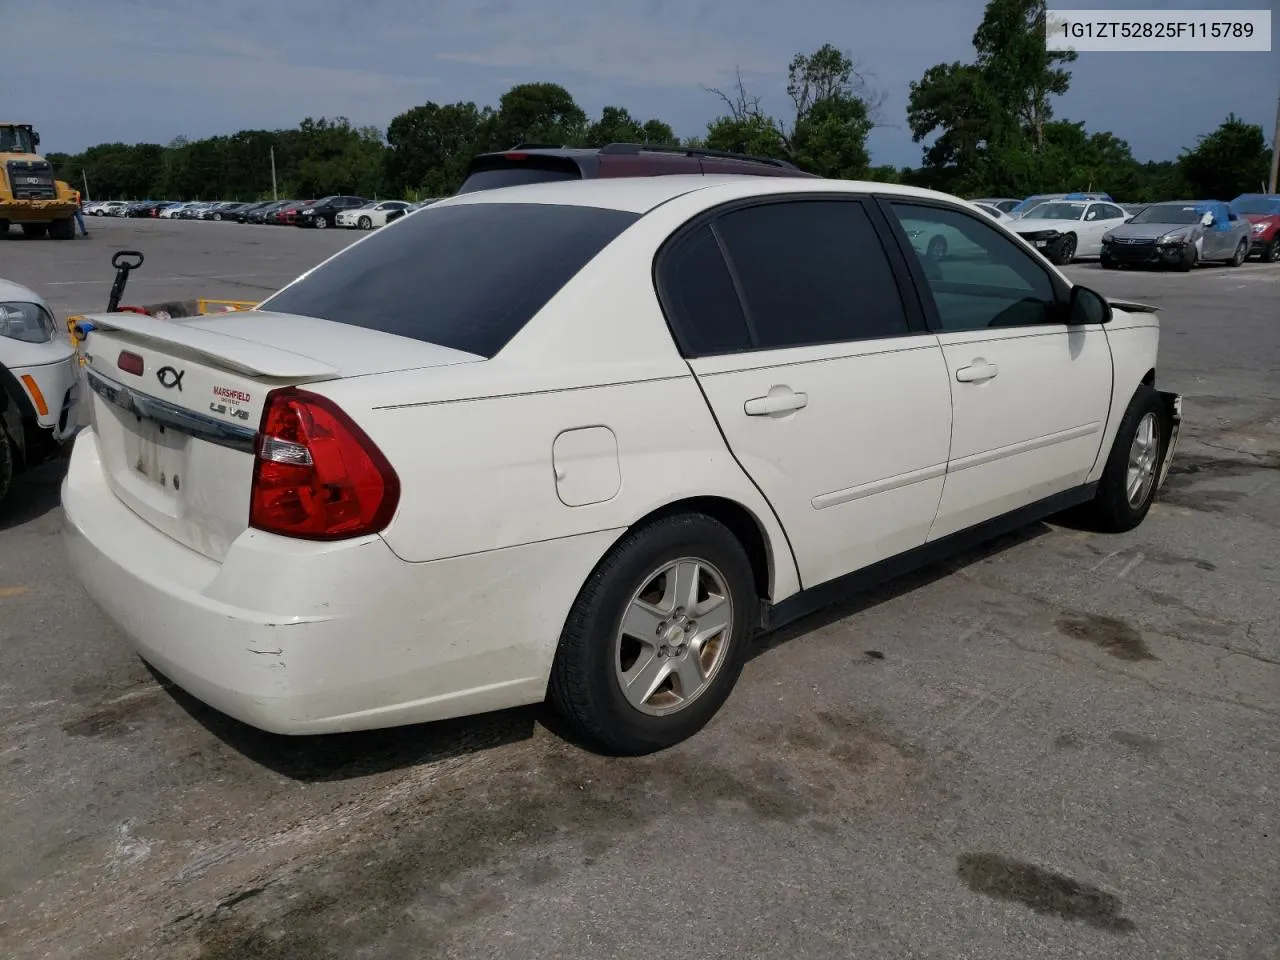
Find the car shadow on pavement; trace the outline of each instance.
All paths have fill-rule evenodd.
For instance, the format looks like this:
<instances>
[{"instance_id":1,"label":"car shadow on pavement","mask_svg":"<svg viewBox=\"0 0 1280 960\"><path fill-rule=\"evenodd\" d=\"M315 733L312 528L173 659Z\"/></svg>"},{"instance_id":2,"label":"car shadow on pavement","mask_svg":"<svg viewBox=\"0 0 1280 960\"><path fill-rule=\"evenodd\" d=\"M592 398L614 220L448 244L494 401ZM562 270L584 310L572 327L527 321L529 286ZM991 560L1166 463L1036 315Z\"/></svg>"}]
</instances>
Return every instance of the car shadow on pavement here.
<instances>
[{"instance_id":1,"label":"car shadow on pavement","mask_svg":"<svg viewBox=\"0 0 1280 960\"><path fill-rule=\"evenodd\" d=\"M57 458L15 478L8 494L0 505L0 532L34 521L60 506L60 486L68 464L64 458Z\"/></svg>"},{"instance_id":2,"label":"car shadow on pavement","mask_svg":"<svg viewBox=\"0 0 1280 960\"><path fill-rule=\"evenodd\" d=\"M812 613L795 622L758 636L749 659L754 659L794 639L922 588L1007 549L1032 541L1052 532L1052 528L1047 522L1037 521L962 552L890 580ZM873 659L883 659L885 654L869 636L863 654ZM1049 518L1054 525L1067 525L1062 514Z\"/></svg>"},{"instance_id":3,"label":"car shadow on pavement","mask_svg":"<svg viewBox=\"0 0 1280 960\"><path fill-rule=\"evenodd\" d=\"M352 733L288 736L264 732L234 719L209 706L182 690L148 663L147 668L174 701L201 726L233 750L280 775L302 782L343 781L443 761L485 751L530 738L536 726L539 707L518 708L465 718Z\"/></svg>"}]
</instances>

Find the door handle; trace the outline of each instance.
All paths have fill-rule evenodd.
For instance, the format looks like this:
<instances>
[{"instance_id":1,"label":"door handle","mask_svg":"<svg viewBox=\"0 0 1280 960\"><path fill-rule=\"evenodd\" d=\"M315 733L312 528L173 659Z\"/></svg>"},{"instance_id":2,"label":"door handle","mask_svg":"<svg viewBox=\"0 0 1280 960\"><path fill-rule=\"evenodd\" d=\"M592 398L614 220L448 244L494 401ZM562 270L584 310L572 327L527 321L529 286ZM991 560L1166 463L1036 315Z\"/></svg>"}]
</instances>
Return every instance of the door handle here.
<instances>
[{"instance_id":1,"label":"door handle","mask_svg":"<svg viewBox=\"0 0 1280 960\"><path fill-rule=\"evenodd\" d=\"M768 395L747 400L744 405L745 413L750 416L765 416L793 412L807 406L808 399L807 394L793 392L788 388L776 389L777 393L772 390Z\"/></svg>"},{"instance_id":2,"label":"door handle","mask_svg":"<svg viewBox=\"0 0 1280 960\"><path fill-rule=\"evenodd\" d=\"M957 380L963 382L982 382L995 378L998 373L998 365L979 359L974 361L971 365L960 368L955 372Z\"/></svg>"}]
</instances>

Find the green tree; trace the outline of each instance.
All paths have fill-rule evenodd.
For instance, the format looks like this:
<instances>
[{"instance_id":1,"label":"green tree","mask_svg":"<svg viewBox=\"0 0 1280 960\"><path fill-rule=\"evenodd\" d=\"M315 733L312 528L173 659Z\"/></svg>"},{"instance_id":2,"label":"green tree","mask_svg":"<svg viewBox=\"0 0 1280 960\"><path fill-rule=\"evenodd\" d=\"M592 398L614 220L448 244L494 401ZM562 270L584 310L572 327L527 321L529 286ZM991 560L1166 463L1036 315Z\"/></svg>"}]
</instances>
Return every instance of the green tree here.
<instances>
[{"instance_id":1,"label":"green tree","mask_svg":"<svg viewBox=\"0 0 1280 960\"><path fill-rule=\"evenodd\" d=\"M1179 170L1198 199L1230 200L1241 193L1264 190L1270 167L1270 152L1261 126L1244 122L1232 113L1214 132L1199 137L1195 146L1182 152L1178 160Z\"/></svg>"},{"instance_id":2,"label":"green tree","mask_svg":"<svg viewBox=\"0 0 1280 960\"><path fill-rule=\"evenodd\" d=\"M642 123L633 118L625 108L614 106L604 106L600 119L590 124L584 135L584 146L599 147L615 142L669 145L679 143L669 125L656 119L651 119Z\"/></svg>"},{"instance_id":3,"label":"green tree","mask_svg":"<svg viewBox=\"0 0 1280 960\"><path fill-rule=\"evenodd\" d=\"M936 65L910 86L907 117L914 141L920 142L936 134L936 140L924 150L924 162L949 189L1016 193L1052 174L1061 161L1043 155L1050 148L1048 127L1053 117L1051 98L1067 91L1071 77L1064 65L1075 60L1075 52L1049 52L1045 46L1046 0L988 0L983 18L974 35L975 62Z\"/></svg>"},{"instance_id":4,"label":"green tree","mask_svg":"<svg viewBox=\"0 0 1280 960\"><path fill-rule=\"evenodd\" d=\"M503 149L521 142L549 143L559 145L576 145L582 143L586 134L588 118L565 87L553 83L538 82L515 85L500 98L494 126L495 143L498 149Z\"/></svg>"},{"instance_id":5,"label":"green tree","mask_svg":"<svg viewBox=\"0 0 1280 960\"><path fill-rule=\"evenodd\" d=\"M475 154L490 149L494 116L488 107L481 109L471 102L459 102L442 106L429 102L398 115L390 123L387 134L389 149L387 155L388 180L398 189L420 191L426 196L451 195L461 183L467 164Z\"/></svg>"}]
</instances>

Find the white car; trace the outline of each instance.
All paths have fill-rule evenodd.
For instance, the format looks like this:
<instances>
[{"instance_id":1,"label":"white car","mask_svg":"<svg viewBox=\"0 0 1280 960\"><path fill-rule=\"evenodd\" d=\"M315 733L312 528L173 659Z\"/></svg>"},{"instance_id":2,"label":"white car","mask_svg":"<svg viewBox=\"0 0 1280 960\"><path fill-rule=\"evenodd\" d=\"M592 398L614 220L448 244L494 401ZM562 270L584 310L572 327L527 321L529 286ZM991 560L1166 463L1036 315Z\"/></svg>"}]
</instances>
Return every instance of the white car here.
<instances>
[{"instance_id":1,"label":"white car","mask_svg":"<svg viewBox=\"0 0 1280 960\"><path fill-rule=\"evenodd\" d=\"M413 203L397 200L387 200L383 201L373 201L359 207L338 212L335 221L337 226L367 230L382 227L405 215L413 209Z\"/></svg>"},{"instance_id":2,"label":"white car","mask_svg":"<svg viewBox=\"0 0 1280 960\"><path fill-rule=\"evenodd\" d=\"M984 201L972 201L973 205L983 212L989 215L992 219L1002 223L1007 224L1015 219L1003 210Z\"/></svg>"},{"instance_id":3,"label":"white car","mask_svg":"<svg viewBox=\"0 0 1280 960\"><path fill-rule=\"evenodd\" d=\"M96 204L91 212L94 216L114 216L119 215L118 211L121 212L129 205L126 201L104 201Z\"/></svg>"},{"instance_id":4,"label":"white car","mask_svg":"<svg viewBox=\"0 0 1280 960\"><path fill-rule=\"evenodd\" d=\"M1168 468L1180 420L1180 398L1155 388L1159 324L1153 308L1107 300L1077 285L962 200L913 187L806 178L675 175L522 185L453 196L360 239L246 313L167 322L140 315L96 315L85 346L93 423L78 436L62 491L69 559L89 594L147 661L198 698L255 727L295 735L423 722L550 700L584 736L614 751L649 752L690 736L715 714L739 676L754 636L875 581L1072 505L1088 505L1101 527L1126 531L1142 521ZM913 254L902 220L944 224L987 255L938 263Z\"/></svg>"},{"instance_id":5,"label":"white car","mask_svg":"<svg viewBox=\"0 0 1280 960\"><path fill-rule=\"evenodd\" d=\"M193 202L179 202L166 207L160 210L157 216L164 219L170 219L179 218L182 211L188 208L197 205Z\"/></svg>"},{"instance_id":6,"label":"white car","mask_svg":"<svg viewBox=\"0 0 1280 960\"><path fill-rule=\"evenodd\" d=\"M1112 229L1126 222L1129 214L1118 205L1107 201L1073 200L1056 200L1039 204L1011 224L1010 228L1046 255L1054 264L1065 265L1081 258L1095 258L1101 255L1103 236Z\"/></svg>"},{"instance_id":7,"label":"white car","mask_svg":"<svg viewBox=\"0 0 1280 960\"><path fill-rule=\"evenodd\" d=\"M16 474L56 454L59 448L77 429L75 410L78 365L74 348L58 327L51 311L34 290L0 279L0 505L4 501Z\"/></svg>"}]
</instances>

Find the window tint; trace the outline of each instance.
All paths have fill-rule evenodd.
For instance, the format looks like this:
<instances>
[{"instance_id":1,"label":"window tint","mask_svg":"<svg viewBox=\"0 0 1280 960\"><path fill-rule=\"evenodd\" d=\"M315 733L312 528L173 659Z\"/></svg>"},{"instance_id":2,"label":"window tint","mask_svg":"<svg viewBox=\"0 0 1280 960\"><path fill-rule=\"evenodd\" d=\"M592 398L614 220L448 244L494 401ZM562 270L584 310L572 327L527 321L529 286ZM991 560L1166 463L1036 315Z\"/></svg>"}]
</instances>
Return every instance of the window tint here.
<instances>
[{"instance_id":1,"label":"window tint","mask_svg":"<svg viewBox=\"0 0 1280 960\"><path fill-rule=\"evenodd\" d=\"M397 224L396 230L374 233L262 303L261 309L306 315L413 338L489 357L497 353L561 287L637 218L638 214L590 207L541 204L477 203L427 208Z\"/></svg>"},{"instance_id":2,"label":"window tint","mask_svg":"<svg viewBox=\"0 0 1280 960\"><path fill-rule=\"evenodd\" d=\"M1099 219L1110 219L1123 218L1127 214L1120 208L1111 204L1099 204L1100 210Z\"/></svg>"},{"instance_id":3,"label":"window tint","mask_svg":"<svg viewBox=\"0 0 1280 960\"><path fill-rule=\"evenodd\" d=\"M663 303L668 316L687 355L702 356L749 349L752 345L741 306L730 275L710 226L704 225L680 239L663 254L660 269L660 284Z\"/></svg>"},{"instance_id":4,"label":"window tint","mask_svg":"<svg viewBox=\"0 0 1280 960\"><path fill-rule=\"evenodd\" d=\"M937 308L941 330L958 331L1042 324L1057 317L1055 289L1047 272L1023 249L975 216L953 210L905 203L890 203L925 274Z\"/></svg>"},{"instance_id":5,"label":"window tint","mask_svg":"<svg viewBox=\"0 0 1280 960\"><path fill-rule=\"evenodd\" d=\"M540 155L526 155L523 159L487 158L478 161L459 189L458 194L525 184L582 179L582 174L576 162L564 157Z\"/></svg>"},{"instance_id":6,"label":"window tint","mask_svg":"<svg viewBox=\"0 0 1280 960\"><path fill-rule=\"evenodd\" d=\"M859 202L812 200L768 204L734 211L717 218L716 227L742 288L755 343L758 348L777 348L909 334L904 310L885 251L863 206Z\"/></svg>"}]
</instances>

